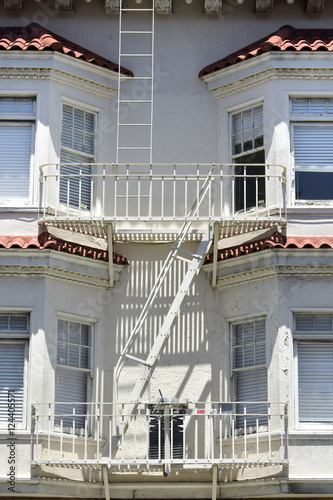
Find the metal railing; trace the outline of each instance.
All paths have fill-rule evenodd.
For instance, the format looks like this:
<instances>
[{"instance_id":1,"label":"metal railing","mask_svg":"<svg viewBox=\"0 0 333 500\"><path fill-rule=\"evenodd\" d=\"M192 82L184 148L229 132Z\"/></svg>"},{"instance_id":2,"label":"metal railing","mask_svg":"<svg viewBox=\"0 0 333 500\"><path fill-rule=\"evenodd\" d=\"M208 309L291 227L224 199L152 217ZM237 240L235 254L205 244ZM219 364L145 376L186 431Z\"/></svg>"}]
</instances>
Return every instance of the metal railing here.
<instances>
[{"instance_id":1,"label":"metal railing","mask_svg":"<svg viewBox=\"0 0 333 500\"><path fill-rule=\"evenodd\" d=\"M247 465L287 464L288 426L287 405L280 403L265 402L231 403L211 403L167 402L163 400L156 405L140 403L125 435L124 430L131 404L93 403L76 403L38 404L33 406L32 457L32 464L105 464L116 467L151 467L164 465L182 467L204 467L214 463L240 467ZM114 443L122 436L122 445L113 457Z\"/></svg>"},{"instance_id":2,"label":"metal railing","mask_svg":"<svg viewBox=\"0 0 333 500\"><path fill-rule=\"evenodd\" d=\"M254 220L260 218L270 220L284 220L286 207L285 192L285 167L279 165L257 164L238 165L232 164L155 164L151 165L135 164L48 164L40 167L40 181L41 185L39 215L40 220L89 220L122 221L168 221L187 220L190 209L198 195L202 186L209 176L210 184L204 201L196 213L192 215L194 220Z\"/></svg>"}]
</instances>

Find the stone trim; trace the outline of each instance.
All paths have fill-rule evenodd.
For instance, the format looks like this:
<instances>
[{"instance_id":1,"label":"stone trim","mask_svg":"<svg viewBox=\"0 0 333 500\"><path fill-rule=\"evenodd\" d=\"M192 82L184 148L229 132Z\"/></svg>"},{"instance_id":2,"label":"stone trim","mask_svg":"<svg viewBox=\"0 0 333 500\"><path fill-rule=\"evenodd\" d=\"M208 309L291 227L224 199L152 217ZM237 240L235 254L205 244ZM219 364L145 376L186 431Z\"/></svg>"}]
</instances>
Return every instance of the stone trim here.
<instances>
[{"instance_id":1,"label":"stone trim","mask_svg":"<svg viewBox=\"0 0 333 500\"><path fill-rule=\"evenodd\" d=\"M276 79L284 79L329 80L333 80L333 72L331 68L270 68L254 74L234 81L211 90L210 91L217 99L226 97L246 90L252 87L263 84Z\"/></svg>"},{"instance_id":2,"label":"stone trim","mask_svg":"<svg viewBox=\"0 0 333 500\"><path fill-rule=\"evenodd\" d=\"M85 79L58 69L52 68L23 68L15 67L17 68L0 67L0 79L29 79L48 80L76 88L104 98L112 98L116 93L116 89L112 87L94 82L94 81Z\"/></svg>"},{"instance_id":3,"label":"stone trim","mask_svg":"<svg viewBox=\"0 0 333 500\"><path fill-rule=\"evenodd\" d=\"M81 286L86 286L101 289L105 289L109 288L109 280L106 278L99 277L82 273L74 272L66 269L62 269L50 266L41 266L33 265L29 266L25 265L0 265L0 278L37 278L45 278L54 279Z\"/></svg>"}]
</instances>

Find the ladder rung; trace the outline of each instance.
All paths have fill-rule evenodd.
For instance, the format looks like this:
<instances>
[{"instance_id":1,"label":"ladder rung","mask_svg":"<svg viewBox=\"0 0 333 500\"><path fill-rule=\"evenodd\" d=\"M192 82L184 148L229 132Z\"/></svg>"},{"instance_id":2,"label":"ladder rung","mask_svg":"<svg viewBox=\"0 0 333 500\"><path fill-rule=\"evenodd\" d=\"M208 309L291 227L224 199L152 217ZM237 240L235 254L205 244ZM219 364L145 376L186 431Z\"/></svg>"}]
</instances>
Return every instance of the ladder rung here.
<instances>
[{"instance_id":1,"label":"ladder rung","mask_svg":"<svg viewBox=\"0 0 333 500\"><path fill-rule=\"evenodd\" d=\"M119 126L151 126L151 123L119 123Z\"/></svg>"},{"instance_id":2,"label":"ladder rung","mask_svg":"<svg viewBox=\"0 0 333 500\"><path fill-rule=\"evenodd\" d=\"M194 253L181 248L182 247L175 247L174 250L187 254L193 257L199 257L198 255L194 254Z\"/></svg>"},{"instance_id":3,"label":"ladder rung","mask_svg":"<svg viewBox=\"0 0 333 500\"><path fill-rule=\"evenodd\" d=\"M148 147L118 147L119 150L149 150L152 148Z\"/></svg>"},{"instance_id":4,"label":"ladder rung","mask_svg":"<svg viewBox=\"0 0 333 500\"><path fill-rule=\"evenodd\" d=\"M190 263L192 262L192 260L181 256L179 255L177 255L176 258L180 260L185 262Z\"/></svg>"},{"instance_id":5,"label":"ladder rung","mask_svg":"<svg viewBox=\"0 0 333 500\"><path fill-rule=\"evenodd\" d=\"M132 80L130 81L137 80L152 80L152 77L150 76L139 76L135 77L127 76L120 76L120 79L123 80Z\"/></svg>"},{"instance_id":6,"label":"ladder rung","mask_svg":"<svg viewBox=\"0 0 333 500\"><path fill-rule=\"evenodd\" d=\"M153 12L154 10L153 8L147 9L142 9L138 8L136 9L132 9L124 8L126 9L121 9L122 12L129 12L127 11L136 12Z\"/></svg>"},{"instance_id":7,"label":"ladder rung","mask_svg":"<svg viewBox=\"0 0 333 500\"><path fill-rule=\"evenodd\" d=\"M121 34L153 34L153 31L135 30L123 30L125 31L120 31Z\"/></svg>"},{"instance_id":8,"label":"ladder rung","mask_svg":"<svg viewBox=\"0 0 333 500\"><path fill-rule=\"evenodd\" d=\"M122 53L121 52L120 57L151 57L154 55L151 53Z\"/></svg>"},{"instance_id":9,"label":"ladder rung","mask_svg":"<svg viewBox=\"0 0 333 500\"><path fill-rule=\"evenodd\" d=\"M152 103L152 100L138 100L124 99L120 99L119 102L122 103Z\"/></svg>"},{"instance_id":10,"label":"ladder rung","mask_svg":"<svg viewBox=\"0 0 333 500\"><path fill-rule=\"evenodd\" d=\"M136 357L129 354L124 354L123 356L130 360L131 360L139 364L142 364L148 366L152 366L147 361Z\"/></svg>"}]
</instances>

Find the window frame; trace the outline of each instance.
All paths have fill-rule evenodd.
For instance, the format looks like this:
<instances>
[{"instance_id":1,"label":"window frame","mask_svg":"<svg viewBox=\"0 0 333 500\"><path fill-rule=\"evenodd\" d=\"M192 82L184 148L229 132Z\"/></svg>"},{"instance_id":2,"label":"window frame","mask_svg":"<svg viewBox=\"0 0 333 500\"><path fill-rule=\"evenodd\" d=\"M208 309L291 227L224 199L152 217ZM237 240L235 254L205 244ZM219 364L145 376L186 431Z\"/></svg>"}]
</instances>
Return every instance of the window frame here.
<instances>
[{"instance_id":1,"label":"window frame","mask_svg":"<svg viewBox=\"0 0 333 500\"><path fill-rule=\"evenodd\" d=\"M328 114L312 113L310 111L307 113L297 113L292 111L293 101L298 100L308 100L310 104L310 100L329 100L333 101L332 95L315 95L309 94L301 95L288 94L289 106L290 141L293 178L293 184L292 193L293 203L297 205L308 204L314 205L323 204L333 204L333 199L325 198L297 198L296 173L299 172L311 172L316 173L325 172L325 166L313 168L301 167L297 168L295 154L295 127L320 127L326 125L333 127L333 113ZM327 169L326 172L332 172L333 177L333 159L332 161L332 167Z\"/></svg>"},{"instance_id":2,"label":"window frame","mask_svg":"<svg viewBox=\"0 0 333 500\"><path fill-rule=\"evenodd\" d=\"M31 127L30 155L29 168L28 197L16 197L0 198L0 208L5 207L20 207L29 205L33 205L37 203L36 194L37 175L35 167L36 159L37 124L38 116L38 94L33 92L26 93L24 92L17 92L13 93L1 92L0 99L29 99L33 100L33 113L0 113L0 126L27 126Z\"/></svg>"},{"instance_id":3,"label":"window frame","mask_svg":"<svg viewBox=\"0 0 333 500\"><path fill-rule=\"evenodd\" d=\"M266 175L266 166L261 173L262 168L259 164L266 164L265 135L264 123L265 109L265 101L261 99L243 105L233 109L228 110L229 118L229 146L231 163L234 165L232 173L242 175ZM262 145L250 149L239 153L234 153L234 119L237 114L241 114L252 109L253 126L254 124L254 109L261 107L262 119ZM256 206L264 208L266 204L267 183L265 177L255 177L252 179L248 176L244 184L242 176L235 179L233 198L234 205L233 210L237 211L242 210L247 210L255 208ZM263 161L245 162L239 161L243 158L263 154ZM255 195L258 188L258 199L256 198L253 205L250 200L252 191ZM251 138L253 144L256 138L254 134L255 126L250 129L246 129L252 131ZM238 190L243 201L239 206L237 195ZM245 203L245 198L244 191L246 191L246 206ZM252 164L257 166L250 167ZM242 140L242 149L244 149ZM260 198L263 193L263 199ZM241 130L240 135L244 131Z\"/></svg>"},{"instance_id":4,"label":"window frame","mask_svg":"<svg viewBox=\"0 0 333 500\"><path fill-rule=\"evenodd\" d=\"M53 400L54 402L54 407L56 402L56 390L57 370L68 370L82 373L86 373L86 386L87 400L81 404L88 403L86 410L88 418L88 432L92 432L93 424L91 417L93 399L95 378L94 376L95 372L95 365L94 358L96 350L95 346L96 338L96 321L85 318L64 314L56 314L55 324L56 330L55 366L54 375L54 379L55 383L54 388L54 396ZM59 331L58 329L59 321L64 321L70 323L75 323L88 326L89 329L88 334L90 343L89 362L89 367L85 368L72 366L68 364L62 364L58 363L58 335ZM63 432L74 432L72 427L63 425ZM84 433L84 428L81 426L77 426L75 432L79 434ZM60 430L60 424L54 423L55 430ZM79 403L76 401L71 401L74 403ZM55 414L57 412L55 406Z\"/></svg>"},{"instance_id":5,"label":"window frame","mask_svg":"<svg viewBox=\"0 0 333 500\"><path fill-rule=\"evenodd\" d=\"M61 99L60 104L59 135L59 165L62 163L66 166L66 162L62 162L62 157L63 152L72 155L85 156L89 161L81 162L86 165L92 165L97 163L98 150L97 149L97 126L99 109L94 108L85 103L67 99ZM63 144L64 111L65 106L69 106L74 110L79 110L85 113L90 113L93 117L94 122L92 136L93 134L93 154L87 153L70 147ZM89 190L90 194L89 207L85 207L83 202L81 200L81 206L77 206L73 204L69 203L69 210L75 213L83 211L92 212L95 208L93 204L94 194L96 187L96 182L90 182ZM61 199L61 180L59 180L57 197L60 208L67 208L67 199L65 203ZM73 162L80 164L79 160L78 162ZM67 165L71 165L69 161ZM59 167L59 172L61 171L60 166Z\"/></svg>"},{"instance_id":6,"label":"window frame","mask_svg":"<svg viewBox=\"0 0 333 500\"><path fill-rule=\"evenodd\" d=\"M31 311L11 309L12 310L0 310L0 316L7 316L11 317L16 316L22 316L27 317L27 327L24 332L18 329L12 329L0 330L0 344L9 344L13 345L24 344L23 365L23 377L22 400L22 421L16 420L14 432L27 430L28 420L28 407L29 385L29 370L28 366L29 360L29 346L31 331ZM8 433L8 422L0 422L0 434L4 432Z\"/></svg>"},{"instance_id":7,"label":"window frame","mask_svg":"<svg viewBox=\"0 0 333 500\"><path fill-rule=\"evenodd\" d=\"M299 358L298 354L299 350L299 344L307 344L316 345L331 344L333 348L333 327L332 327L331 334L325 333L316 334L314 329L310 334L305 334L300 331L297 331L296 324L296 316L332 316L332 324L333 326L333 311L325 309L315 310L309 309L305 310L292 310L293 353L294 377L293 376L294 384L294 424L295 430L315 432L332 432L333 424L333 417L331 423L318 421L314 422L306 421L300 421L299 375Z\"/></svg>"},{"instance_id":8,"label":"window frame","mask_svg":"<svg viewBox=\"0 0 333 500\"><path fill-rule=\"evenodd\" d=\"M268 370L267 359L267 314L262 314L248 317L244 317L229 321L229 329L230 335L229 346L230 374L231 400L235 403L237 403L237 373L241 372L244 373L255 370L260 370L265 369L266 373L267 400L262 403L264 404L269 402ZM235 326L242 325L248 323L254 323L257 321L265 321L265 363L239 367L234 367L234 344ZM263 431L267 430L267 422L259 423L259 428ZM251 424L247 424L247 429L251 428ZM242 431L243 427L239 425L239 430ZM235 404L235 411L238 411ZM246 401L250 403L250 400Z\"/></svg>"}]
</instances>

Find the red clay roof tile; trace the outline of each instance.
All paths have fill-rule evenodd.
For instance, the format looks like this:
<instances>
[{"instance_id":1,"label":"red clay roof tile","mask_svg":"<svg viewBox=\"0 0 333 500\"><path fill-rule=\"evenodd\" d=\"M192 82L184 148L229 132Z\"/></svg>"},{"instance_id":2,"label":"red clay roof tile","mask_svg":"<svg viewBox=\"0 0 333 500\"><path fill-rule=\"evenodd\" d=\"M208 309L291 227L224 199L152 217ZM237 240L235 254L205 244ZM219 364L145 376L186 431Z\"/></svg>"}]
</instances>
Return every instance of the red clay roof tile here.
<instances>
[{"instance_id":1,"label":"red clay roof tile","mask_svg":"<svg viewBox=\"0 0 333 500\"><path fill-rule=\"evenodd\" d=\"M65 38L58 35L44 28L37 23L32 23L25 27L4 27L0 28L0 50L13 51L21 50L24 51L50 51L62 53L73 57L113 71L118 72L118 65L101 56L74 43ZM121 73L125 74L133 77L133 73L125 68L121 67Z\"/></svg>"},{"instance_id":2,"label":"red clay roof tile","mask_svg":"<svg viewBox=\"0 0 333 500\"><path fill-rule=\"evenodd\" d=\"M218 255L218 259L219 261L228 259L238 257L266 249L281 248L281 249L294 248L300 249L307 248L317 249L322 248L329 248L333 249L333 237L325 236L315 237L291 236L287 237L277 232L267 238L219 250ZM213 262L213 254L209 254L206 258L205 264Z\"/></svg>"},{"instance_id":3,"label":"red clay roof tile","mask_svg":"<svg viewBox=\"0 0 333 500\"><path fill-rule=\"evenodd\" d=\"M109 259L108 252L104 250L79 244L56 238L49 233L44 232L37 236L26 236L4 235L0 236L0 248L11 249L9 248L31 249L35 248L41 250L46 249L50 249L93 259L107 262ZM126 258L116 253L113 253L113 263L121 265L128 265L129 263Z\"/></svg>"},{"instance_id":4,"label":"red clay roof tile","mask_svg":"<svg viewBox=\"0 0 333 500\"><path fill-rule=\"evenodd\" d=\"M273 51L333 51L333 29L296 29L289 25L285 25L275 32L237 51L207 66L200 71L199 78L224 68L259 55L266 52Z\"/></svg>"}]
</instances>

